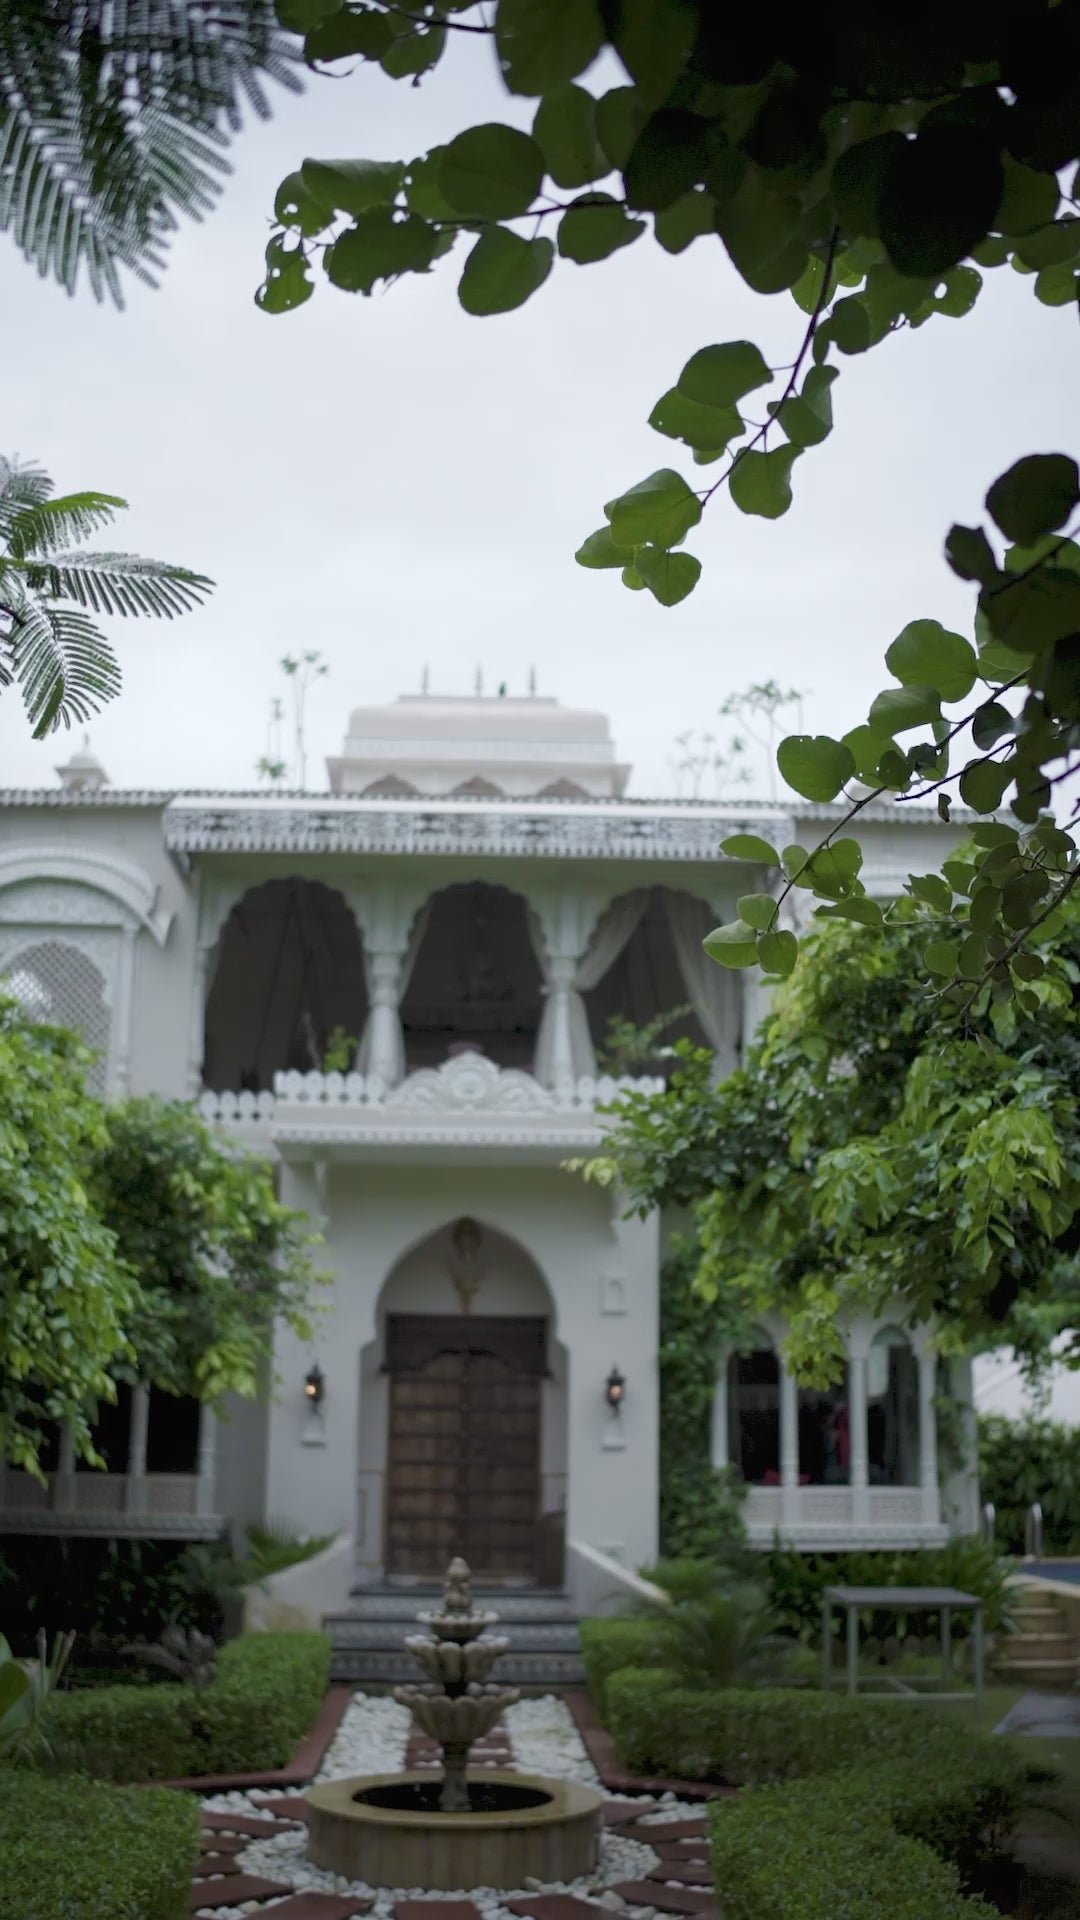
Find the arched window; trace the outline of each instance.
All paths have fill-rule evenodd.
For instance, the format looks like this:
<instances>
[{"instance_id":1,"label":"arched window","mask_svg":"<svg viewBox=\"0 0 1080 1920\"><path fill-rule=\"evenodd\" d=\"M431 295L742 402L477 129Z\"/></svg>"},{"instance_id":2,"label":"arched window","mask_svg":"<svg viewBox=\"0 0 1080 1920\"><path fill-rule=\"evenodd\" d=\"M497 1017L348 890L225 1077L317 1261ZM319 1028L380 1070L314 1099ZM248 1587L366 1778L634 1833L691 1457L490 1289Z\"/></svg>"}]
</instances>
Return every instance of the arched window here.
<instances>
[{"instance_id":1,"label":"arched window","mask_svg":"<svg viewBox=\"0 0 1080 1920\"><path fill-rule=\"evenodd\" d=\"M780 1402L779 1365L776 1350L764 1332L757 1330L754 1337L759 1344L730 1356L728 1363L728 1458L748 1484L778 1485L780 1481Z\"/></svg>"},{"instance_id":2,"label":"arched window","mask_svg":"<svg viewBox=\"0 0 1080 1920\"><path fill-rule=\"evenodd\" d=\"M107 1079L110 1018L102 975L87 955L72 943L56 939L46 939L19 950L4 983L29 1019L73 1029L95 1053L87 1078L92 1092L103 1094Z\"/></svg>"},{"instance_id":3,"label":"arched window","mask_svg":"<svg viewBox=\"0 0 1080 1920\"><path fill-rule=\"evenodd\" d=\"M477 882L450 886L431 898L425 929L400 1008L408 1071L442 1064L454 1050L476 1049L501 1067L532 1070L542 1006L542 977L530 933L525 899L504 887Z\"/></svg>"},{"instance_id":4,"label":"arched window","mask_svg":"<svg viewBox=\"0 0 1080 1920\"><path fill-rule=\"evenodd\" d=\"M919 1412L918 1365L908 1337L899 1327L884 1327L875 1334L868 1357L867 1384L868 1469L870 1485L919 1486Z\"/></svg>"},{"instance_id":5,"label":"arched window","mask_svg":"<svg viewBox=\"0 0 1080 1920\"><path fill-rule=\"evenodd\" d=\"M348 1058L363 1031L368 1005L361 938L349 905L340 893L317 882L300 879L272 880L249 891L231 912L225 926L206 1011L204 1085L214 1090L270 1090L275 1071L321 1069L329 1047Z\"/></svg>"}]
</instances>

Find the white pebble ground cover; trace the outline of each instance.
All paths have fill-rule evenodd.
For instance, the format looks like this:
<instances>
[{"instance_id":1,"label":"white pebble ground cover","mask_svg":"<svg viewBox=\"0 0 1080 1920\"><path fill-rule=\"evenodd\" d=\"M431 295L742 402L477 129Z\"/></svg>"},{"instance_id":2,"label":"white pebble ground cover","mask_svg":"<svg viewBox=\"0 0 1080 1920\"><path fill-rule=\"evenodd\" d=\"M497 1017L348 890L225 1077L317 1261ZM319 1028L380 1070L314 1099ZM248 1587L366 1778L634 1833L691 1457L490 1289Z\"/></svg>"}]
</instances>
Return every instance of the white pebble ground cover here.
<instances>
[{"instance_id":1,"label":"white pebble ground cover","mask_svg":"<svg viewBox=\"0 0 1080 1920\"><path fill-rule=\"evenodd\" d=\"M395 1900L435 1895L475 1901L484 1920L518 1920L503 1903L514 1894L487 1888L376 1888L322 1871L306 1860L306 1831L297 1829L253 1840L235 1859L236 1870L287 1884L290 1890L373 1895L372 1920L390 1920ZM409 1711L388 1697L355 1694L317 1776L322 1781L358 1774L394 1772L403 1768L410 1727ZM597 1777L566 1705L555 1696L524 1699L507 1710L504 1720L517 1769L597 1784ZM652 1920L653 1908L629 1906L611 1890L616 1882L640 1879L656 1865L658 1856L648 1844L604 1830L597 1870L588 1877L543 1886L544 1892L573 1894L598 1902L598 1920L613 1909L628 1920ZM243 1792L232 1792L204 1798L203 1810L264 1817L269 1827L274 1818ZM253 1911L272 1913L275 1902L259 1902L240 1907L195 1910L210 1920L246 1920ZM649 1826L697 1813L701 1810L667 1796L647 1819ZM535 1882L515 1892L540 1891Z\"/></svg>"}]
</instances>

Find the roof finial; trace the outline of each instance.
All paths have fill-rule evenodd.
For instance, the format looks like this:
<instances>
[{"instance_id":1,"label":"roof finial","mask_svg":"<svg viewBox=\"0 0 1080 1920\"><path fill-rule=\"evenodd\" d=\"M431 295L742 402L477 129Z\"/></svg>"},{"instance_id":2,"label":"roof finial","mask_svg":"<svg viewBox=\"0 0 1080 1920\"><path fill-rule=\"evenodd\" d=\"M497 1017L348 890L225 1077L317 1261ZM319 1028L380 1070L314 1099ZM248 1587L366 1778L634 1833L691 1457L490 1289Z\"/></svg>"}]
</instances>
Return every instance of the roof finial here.
<instances>
[{"instance_id":1,"label":"roof finial","mask_svg":"<svg viewBox=\"0 0 1080 1920\"><path fill-rule=\"evenodd\" d=\"M483 674L482 667L478 665L475 672L474 688L474 692L477 697L481 697L483 690Z\"/></svg>"},{"instance_id":2,"label":"roof finial","mask_svg":"<svg viewBox=\"0 0 1080 1920\"><path fill-rule=\"evenodd\" d=\"M537 689L537 676L535 666L531 666L529 670L529 679L528 684L530 697L536 697Z\"/></svg>"},{"instance_id":3,"label":"roof finial","mask_svg":"<svg viewBox=\"0 0 1080 1920\"><path fill-rule=\"evenodd\" d=\"M421 694L424 696L428 695L430 688L430 671L429 667L426 663L422 668L421 681Z\"/></svg>"}]
</instances>

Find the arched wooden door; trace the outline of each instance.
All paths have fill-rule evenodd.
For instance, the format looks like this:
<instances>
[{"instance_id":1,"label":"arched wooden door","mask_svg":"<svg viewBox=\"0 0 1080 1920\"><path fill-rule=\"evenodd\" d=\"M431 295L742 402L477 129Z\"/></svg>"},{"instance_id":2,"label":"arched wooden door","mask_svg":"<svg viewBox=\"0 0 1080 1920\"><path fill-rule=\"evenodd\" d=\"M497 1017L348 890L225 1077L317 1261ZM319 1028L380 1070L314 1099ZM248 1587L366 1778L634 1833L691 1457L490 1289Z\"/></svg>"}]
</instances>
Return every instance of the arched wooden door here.
<instances>
[{"instance_id":1,"label":"arched wooden door","mask_svg":"<svg viewBox=\"0 0 1080 1920\"><path fill-rule=\"evenodd\" d=\"M390 1379L386 1517L386 1565L388 1574L437 1579L455 1554L463 1555L478 1579L536 1578L540 1492L541 1385L546 1363L546 1326L542 1318L394 1315L387 1319L386 1355Z\"/></svg>"}]
</instances>

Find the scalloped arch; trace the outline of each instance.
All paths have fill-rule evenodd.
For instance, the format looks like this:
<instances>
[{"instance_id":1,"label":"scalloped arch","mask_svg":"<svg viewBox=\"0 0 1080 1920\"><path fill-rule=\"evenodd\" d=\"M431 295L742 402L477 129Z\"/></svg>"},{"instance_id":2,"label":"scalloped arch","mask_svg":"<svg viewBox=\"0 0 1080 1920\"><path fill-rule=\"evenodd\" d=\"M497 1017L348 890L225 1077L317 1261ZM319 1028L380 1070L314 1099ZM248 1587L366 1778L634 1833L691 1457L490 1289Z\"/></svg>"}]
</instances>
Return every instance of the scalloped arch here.
<instances>
[{"instance_id":1,"label":"scalloped arch","mask_svg":"<svg viewBox=\"0 0 1080 1920\"><path fill-rule=\"evenodd\" d=\"M53 881L98 892L115 901L149 931L160 946L165 943L174 916L160 905L158 885L142 867L115 854L95 851L75 854L65 847L52 844L30 844L0 849L0 893L16 886L34 882ZM118 913L117 922L121 924L125 916Z\"/></svg>"}]
</instances>

